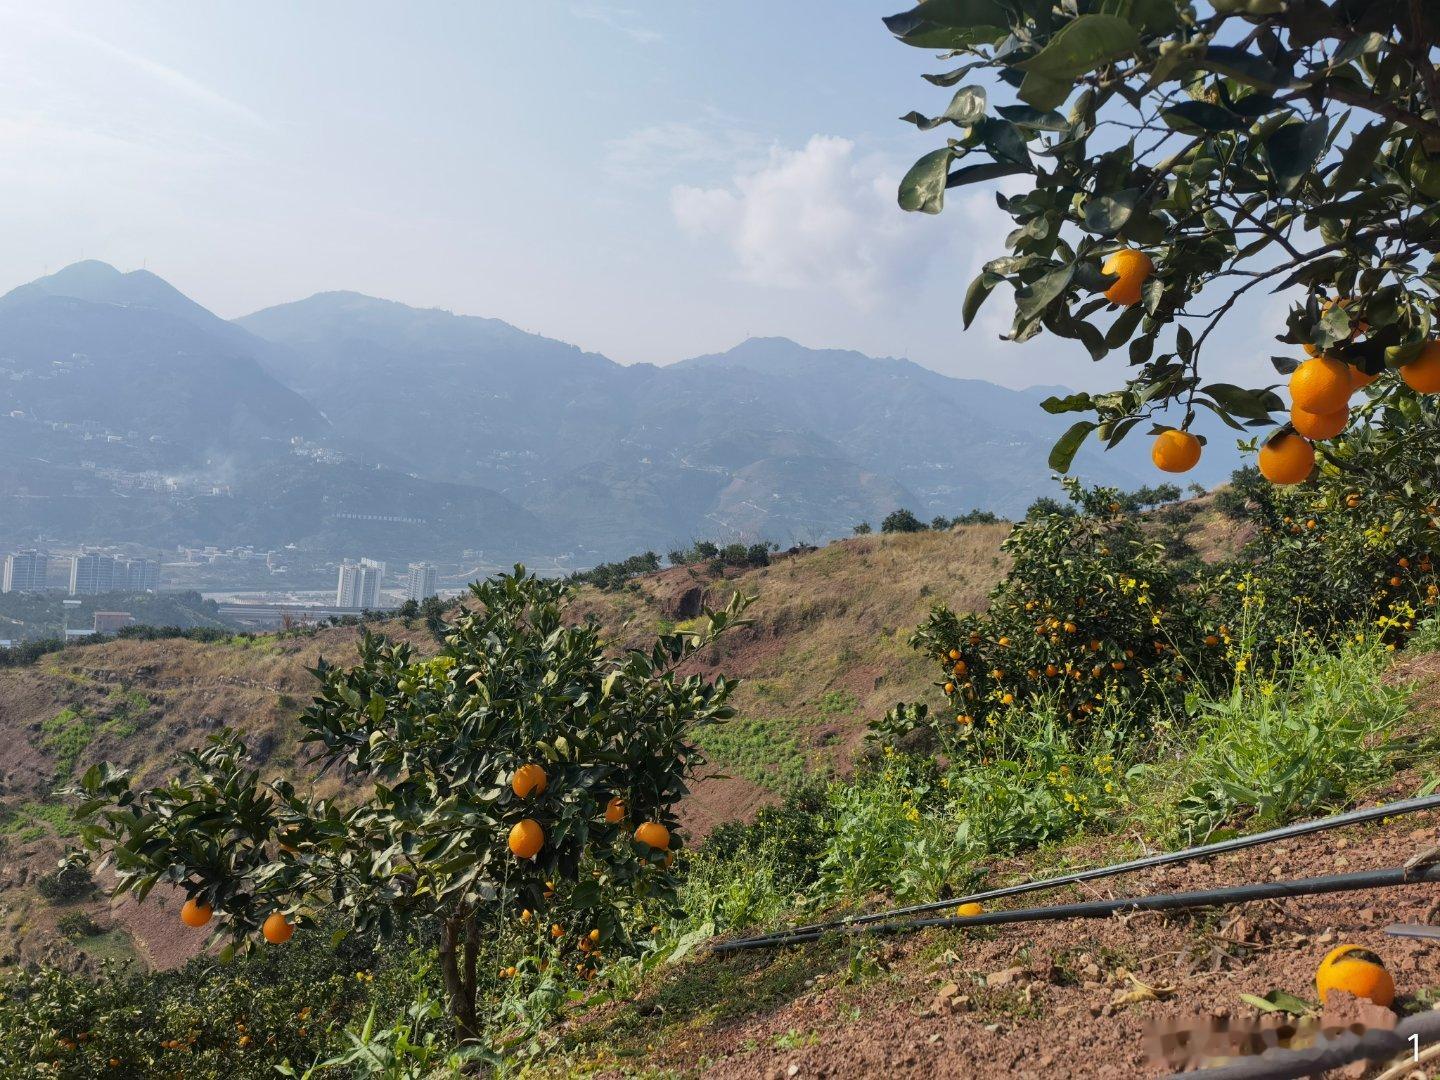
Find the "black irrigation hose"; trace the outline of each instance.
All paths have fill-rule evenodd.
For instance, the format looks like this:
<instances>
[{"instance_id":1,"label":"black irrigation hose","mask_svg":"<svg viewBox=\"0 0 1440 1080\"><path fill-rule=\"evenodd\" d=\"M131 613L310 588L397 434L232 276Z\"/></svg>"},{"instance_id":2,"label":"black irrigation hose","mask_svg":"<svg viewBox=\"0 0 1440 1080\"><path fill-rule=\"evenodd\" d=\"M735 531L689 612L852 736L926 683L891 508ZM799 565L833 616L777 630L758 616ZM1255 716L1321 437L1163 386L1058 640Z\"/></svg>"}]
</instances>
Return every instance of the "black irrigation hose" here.
<instances>
[{"instance_id":1,"label":"black irrigation hose","mask_svg":"<svg viewBox=\"0 0 1440 1080\"><path fill-rule=\"evenodd\" d=\"M716 953L788 944L792 935L841 930L911 915L952 908L964 903L985 901L1094 880L1126 873L1230 852L1294 837L1393 816L1440 808L1440 793L1343 813L1312 821L1297 823L1268 831L1064 875L1001 887L952 899L892 909L886 911L796 927L770 934L716 943L712 948Z\"/></svg>"},{"instance_id":2,"label":"black irrigation hose","mask_svg":"<svg viewBox=\"0 0 1440 1080\"><path fill-rule=\"evenodd\" d=\"M1418 1036L1420 1048L1426 1048L1440 1038L1440 1013L1431 1011L1403 1019L1393 1030L1371 1029L1359 1034L1347 1029L1318 1039L1315 1045L1299 1049L1271 1049L1259 1055L1216 1067L1175 1074L1168 1080L1283 1080L1316 1075L1361 1059L1384 1061L1415 1053L1416 1045L1410 1036Z\"/></svg>"},{"instance_id":3,"label":"black irrigation hose","mask_svg":"<svg viewBox=\"0 0 1440 1080\"><path fill-rule=\"evenodd\" d=\"M1094 901L986 913L968 917L957 916L887 922L793 933L769 943L773 947L789 946L817 940L831 933L901 933L927 928L970 928L1020 922L1055 921L1083 918L1102 918L1119 913L1178 910L1232 905L1262 900L1371 889L1426 882L1440 882L1440 864L1408 870L1404 867L1178 893ZM726 951L724 946L738 943L723 943L714 947L714 951Z\"/></svg>"}]
</instances>

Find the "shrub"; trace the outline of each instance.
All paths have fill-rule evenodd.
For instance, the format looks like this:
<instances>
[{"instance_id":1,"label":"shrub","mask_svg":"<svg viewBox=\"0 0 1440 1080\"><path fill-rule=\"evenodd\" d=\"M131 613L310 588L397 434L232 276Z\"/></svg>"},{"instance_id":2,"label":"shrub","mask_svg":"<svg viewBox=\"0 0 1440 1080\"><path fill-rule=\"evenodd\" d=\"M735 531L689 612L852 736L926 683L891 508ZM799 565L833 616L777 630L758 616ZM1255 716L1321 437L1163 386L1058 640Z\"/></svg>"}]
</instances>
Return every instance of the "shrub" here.
<instances>
[{"instance_id":1,"label":"shrub","mask_svg":"<svg viewBox=\"0 0 1440 1080\"><path fill-rule=\"evenodd\" d=\"M881 529L882 533L904 533L925 531L928 527L910 511L902 508L891 512L882 521Z\"/></svg>"},{"instance_id":2,"label":"shrub","mask_svg":"<svg viewBox=\"0 0 1440 1080\"><path fill-rule=\"evenodd\" d=\"M96 885L90 872L85 866L68 863L55 870L36 878L36 890L44 898L55 903L75 903L89 898L96 890Z\"/></svg>"},{"instance_id":3,"label":"shrub","mask_svg":"<svg viewBox=\"0 0 1440 1080\"><path fill-rule=\"evenodd\" d=\"M1186 589L1160 546L1146 536L1137 519L1124 513L1115 490L1088 490L1066 481L1075 512L1042 516L1017 525L1003 545L1013 562L1007 578L991 592L986 613L960 615L939 605L911 638L911 644L940 663L948 713L931 718L924 706L897 708L878 727L879 734L895 738L920 725L930 725L950 751L966 745L979 755L1004 754L1011 723L1040 705L1074 725L1095 727L1103 716L1109 723L1141 725L1175 707L1190 682L1216 679L1223 666L1218 637L1207 633L1201 595Z\"/></svg>"}]
</instances>

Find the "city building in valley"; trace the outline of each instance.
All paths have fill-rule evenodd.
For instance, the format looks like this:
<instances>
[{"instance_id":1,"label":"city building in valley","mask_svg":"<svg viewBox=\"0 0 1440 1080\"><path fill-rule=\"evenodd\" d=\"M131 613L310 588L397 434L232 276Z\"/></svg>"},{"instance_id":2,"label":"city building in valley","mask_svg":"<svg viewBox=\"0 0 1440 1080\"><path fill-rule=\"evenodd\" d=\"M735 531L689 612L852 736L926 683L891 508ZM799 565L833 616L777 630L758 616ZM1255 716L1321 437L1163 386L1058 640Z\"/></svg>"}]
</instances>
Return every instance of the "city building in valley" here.
<instances>
[{"instance_id":1,"label":"city building in valley","mask_svg":"<svg viewBox=\"0 0 1440 1080\"><path fill-rule=\"evenodd\" d=\"M405 596L407 600L422 602L428 598L436 595L437 590L436 585L437 573L435 565L425 562L410 563L405 581Z\"/></svg>"},{"instance_id":2,"label":"city building in valley","mask_svg":"<svg viewBox=\"0 0 1440 1080\"><path fill-rule=\"evenodd\" d=\"M0 580L0 592L38 592L46 589L47 579L48 557L44 554L36 551L16 552L5 557L3 571L3 580Z\"/></svg>"},{"instance_id":3,"label":"city building in valley","mask_svg":"<svg viewBox=\"0 0 1440 1080\"><path fill-rule=\"evenodd\" d=\"M378 609L380 605L380 590L386 567L385 562L369 559L362 559L357 563L345 562L340 566L336 597L336 606L341 608L362 609Z\"/></svg>"},{"instance_id":4,"label":"city building in valley","mask_svg":"<svg viewBox=\"0 0 1440 1080\"><path fill-rule=\"evenodd\" d=\"M117 560L114 575L113 587L115 591L142 592L157 592L159 587L160 564L158 560L142 558Z\"/></svg>"},{"instance_id":5,"label":"city building in valley","mask_svg":"<svg viewBox=\"0 0 1440 1080\"><path fill-rule=\"evenodd\" d=\"M115 587L116 560L111 556L92 553L73 555L70 560L70 572L69 591L70 595L94 595L113 591Z\"/></svg>"},{"instance_id":6,"label":"city building in valley","mask_svg":"<svg viewBox=\"0 0 1440 1080\"><path fill-rule=\"evenodd\" d=\"M135 620L132 614L128 612L96 611L93 614L93 633L98 634L113 634L122 628L133 624Z\"/></svg>"}]
</instances>

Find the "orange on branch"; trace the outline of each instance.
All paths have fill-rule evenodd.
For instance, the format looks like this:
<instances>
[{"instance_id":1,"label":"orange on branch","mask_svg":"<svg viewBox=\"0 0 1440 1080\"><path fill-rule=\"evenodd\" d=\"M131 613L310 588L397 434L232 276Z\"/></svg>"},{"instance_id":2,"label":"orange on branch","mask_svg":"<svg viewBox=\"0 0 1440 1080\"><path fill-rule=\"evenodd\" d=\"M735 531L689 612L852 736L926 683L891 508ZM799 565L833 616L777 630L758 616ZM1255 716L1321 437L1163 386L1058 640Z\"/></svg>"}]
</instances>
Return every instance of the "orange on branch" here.
<instances>
[{"instance_id":1,"label":"orange on branch","mask_svg":"<svg viewBox=\"0 0 1440 1080\"><path fill-rule=\"evenodd\" d=\"M1258 459L1259 470L1265 478L1278 485L1291 485L1300 483L1307 479L1314 467L1314 447L1299 435L1287 432L1273 438L1261 448Z\"/></svg>"},{"instance_id":2,"label":"orange on branch","mask_svg":"<svg viewBox=\"0 0 1440 1080\"><path fill-rule=\"evenodd\" d=\"M1349 424L1349 408L1345 407L1330 413L1316 413L1296 406L1292 411L1291 419L1292 425L1299 434L1311 440L1327 440L1339 435Z\"/></svg>"},{"instance_id":3,"label":"orange on branch","mask_svg":"<svg viewBox=\"0 0 1440 1080\"><path fill-rule=\"evenodd\" d=\"M1201 457L1202 447L1197 437L1186 431L1175 429L1168 429L1160 433L1156 438L1152 448L1152 461L1160 470L1172 473L1181 473L1189 471L1197 464Z\"/></svg>"},{"instance_id":4,"label":"orange on branch","mask_svg":"<svg viewBox=\"0 0 1440 1080\"><path fill-rule=\"evenodd\" d=\"M187 927L198 928L202 927L210 922L213 916L213 909L208 905L190 898L183 904L180 913L181 920Z\"/></svg>"},{"instance_id":5,"label":"orange on branch","mask_svg":"<svg viewBox=\"0 0 1440 1080\"><path fill-rule=\"evenodd\" d=\"M636 840L658 850L667 850L669 846L670 836L668 829L656 822L646 822L638 826L634 834Z\"/></svg>"},{"instance_id":6,"label":"orange on branch","mask_svg":"<svg viewBox=\"0 0 1440 1080\"><path fill-rule=\"evenodd\" d=\"M1140 301L1143 287L1154 271L1153 261L1145 252L1131 248L1121 248L1110 255L1100 267L1103 274L1117 276L1118 280L1106 289L1104 295L1113 303L1120 306L1132 306Z\"/></svg>"},{"instance_id":7,"label":"orange on branch","mask_svg":"<svg viewBox=\"0 0 1440 1080\"><path fill-rule=\"evenodd\" d=\"M1440 341L1432 341L1426 345L1415 359L1401 366L1400 371L1401 377L1410 388L1420 393L1440 393Z\"/></svg>"},{"instance_id":8,"label":"orange on branch","mask_svg":"<svg viewBox=\"0 0 1440 1080\"><path fill-rule=\"evenodd\" d=\"M519 768L513 775L511 785L515 795L521 798L543 794L548 787L548 778L546 772L538 763L527 763Z\"/></svg>"},{"instance_id":9,"label":"orange on branch","mask_svg":"<svg viewBox=\"0 0 1440 1080\"><path fill-rule=\"evenodd\" d=\"M611 798L607 804L604 814L604 818L607 823L613 824L617 824L623 820L625 815L625 809L623 801L620 797L616 796Z\"/></svg>"},{"instance_id":10,"label":"orange on branch","mask_svg":"<svg viewBox=\"0 0 1440 1080\"><path fill-rule=\"evenodd\" d=\"M509 848L515 856L521 859L533 858L543 847L545 836L543 828L536 820L526 818L516 823L510 831L508 841Z\"/></svg>"},{"instance_id":11,"label":"orange on branch","mask_svg":"<svg viewBox=\"0 0 1440 1080\"><path fill-rule=\"evenodd\" d=\"M1318 356L1301 363L1292 374L1289 385L1293 407L1313 413L1328 414L1347 406L1352 390L1349 364L1327 356Z\"/></svg>"},{"instance_id":12,"label":"orange on branch","mask_svg":"<svg viewBox=\"0 0 1440 1080\"><path fill-rule=\"evenodd\" d=\"M293 935L294 927L286 918L283 913L278 911L270 914L262 925L262 934L266 941L275 944L282 944L289 941Z\"/></svg>"}]
</instances>

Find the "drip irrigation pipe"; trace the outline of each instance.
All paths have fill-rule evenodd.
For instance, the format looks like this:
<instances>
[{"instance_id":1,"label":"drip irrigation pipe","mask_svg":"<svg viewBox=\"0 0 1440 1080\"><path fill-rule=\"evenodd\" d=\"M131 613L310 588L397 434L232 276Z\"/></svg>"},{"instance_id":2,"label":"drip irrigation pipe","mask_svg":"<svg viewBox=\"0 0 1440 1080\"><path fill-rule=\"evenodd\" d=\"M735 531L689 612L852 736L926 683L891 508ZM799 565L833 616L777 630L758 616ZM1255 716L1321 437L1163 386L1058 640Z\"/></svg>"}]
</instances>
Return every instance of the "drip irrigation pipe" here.
<instances>
[{"instance_id":1,"label":"drip irrigation pipe","mask_svg":"<svg viewBox=\"0 0 1440 1080\"><path fill-rule=\"evenodd\" d=\"M726 952L788 944L795 934L813 935L804 940L812 940L822 932L839 931L908 916L953 908L964 903L985 901L1090 881L1135 871L1188 861L1378 819L1440 808L1440 793L1347 812L1316 820L1296 823L1268 831L1068 874L996 888L955 898L801 926L769 934L720 942L712 946L714 952Z\"/></svg>"},{"instance_id":2,"label":"drip irrigation pipe","mask_svg":"<svg viewBox=\"0 0 1440 1080\"><path fill-rule=\"evenodd\" d=\"M873 923L836 928L818 928L803 932L794 932L766 943L773 947L791 946L817 940L831 933L902 933L928 928L971 928L1013 923L1109 917L1114 914L1147 911L1169 911L1234 905L1248 902L1389 887L1410 884L1440 882L1440 864L1410 869L1403 867L1177 893L1084 902L987 913L966 917L956 916ZM732 951L745 942L732 942L715 945L713 951Z\"/></svg>"},{"instance_id":3,"label":"drip irrigation pipe","mask_svg":"<svg viewBox=\"0 0 1440 1080\"><path fill-rule=\"evenodd\" d=\"M1294 1050L1273 1049L1259 1055L1220 1066L1175 1074L1168 1080L1290 1080L1329 1071L1358 1060L1385 1061L1417 1053L1417 1045L1429 1049L1440 1037L1440 1014L1432 1011L1405 1018L1392 1030L1373 1028L1358 1034L1348 1029L1319 1039L1314 1046Z\"/></svg>"}]
</instances>

